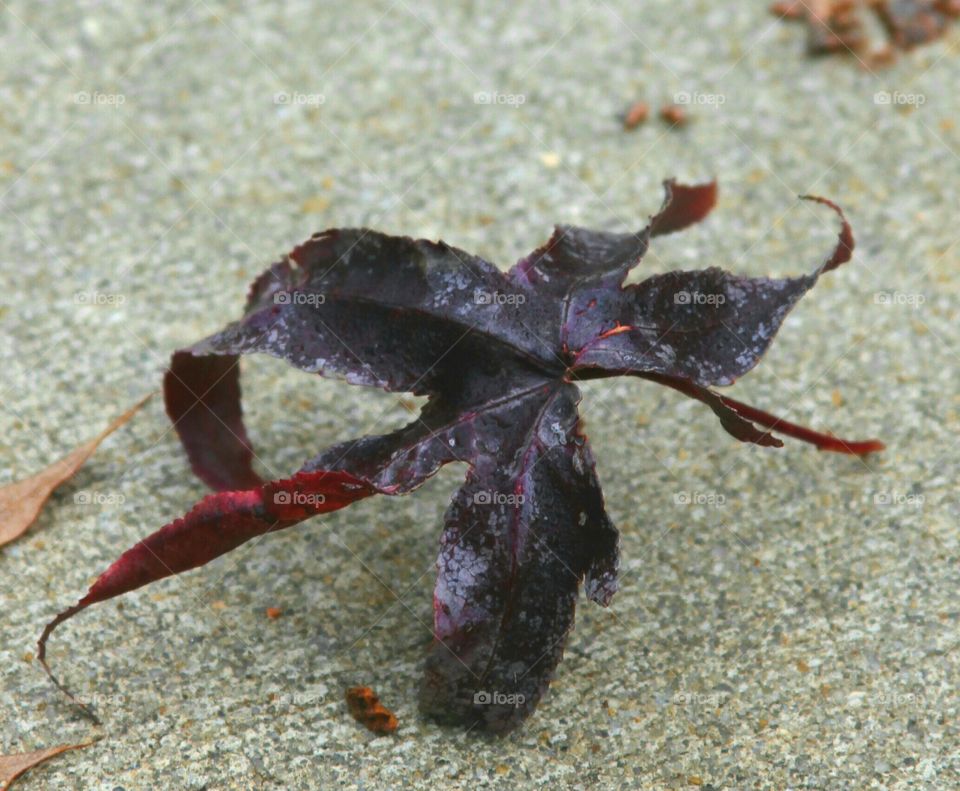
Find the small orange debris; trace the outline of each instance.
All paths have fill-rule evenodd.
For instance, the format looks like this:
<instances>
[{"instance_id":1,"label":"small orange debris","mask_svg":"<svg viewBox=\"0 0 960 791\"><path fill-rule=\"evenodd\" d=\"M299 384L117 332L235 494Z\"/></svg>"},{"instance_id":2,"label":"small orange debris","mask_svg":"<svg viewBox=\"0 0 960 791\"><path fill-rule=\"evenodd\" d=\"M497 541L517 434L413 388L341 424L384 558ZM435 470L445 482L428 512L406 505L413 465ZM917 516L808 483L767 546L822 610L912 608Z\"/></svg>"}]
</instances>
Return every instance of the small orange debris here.
<instances>
[{"instance_id":1,"label":"small orange debris","mask_svg":"<svg viewBox=\"0 0 960 791\"><path fill-rule=\"evenodd\" d=\"M266 614L268 618L273 619L279 618L282 614L282 609L275 607L268 607L266 610Z\"/></svg>"},{"instance_id":2,"label":"small orange debris","mask_svg":"<svg viewBox=\"0 0 960 791\"><path fill-rule=\"evenodd\" d=\"M649 105L641 100L632 105L623 115L623 126L625 130L633 130L646 121L649 115Z\"/></svg>"},{"instance_id":3,"label":"small orange debris","mask_svg":"<svg viewBox=\"0 0 960 791\"><path fill-rule=\"evenodd\" d=\"M685 126L688 122L689 118L685 110L680 106L672 104L662 106L659 113L661 119L675 127Z\"/></svg>"},{"instance_id":4,"label":"small orange debris","mask_svg":"<svg viewBox=\"0 0 960 791\"><path fill-rule=\"evenodd\" d=\"M378 697L370 687L365 686L349 687L345 694L347 705L353 717L370 731L379 735L384 735L392 733L398 728L398 721L396 716L381 704Z\"/></svg>"}]
</instances>

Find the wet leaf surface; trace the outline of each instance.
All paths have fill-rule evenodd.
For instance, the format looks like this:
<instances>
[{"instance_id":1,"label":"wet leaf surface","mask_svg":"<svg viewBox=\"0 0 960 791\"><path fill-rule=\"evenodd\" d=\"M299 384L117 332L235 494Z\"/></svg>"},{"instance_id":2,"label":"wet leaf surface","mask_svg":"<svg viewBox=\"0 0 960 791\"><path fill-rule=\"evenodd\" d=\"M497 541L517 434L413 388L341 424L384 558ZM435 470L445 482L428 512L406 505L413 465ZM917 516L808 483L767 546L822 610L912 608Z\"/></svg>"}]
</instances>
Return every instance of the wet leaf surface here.
<instances>
[{"instance_id":1,"label":"wet leaf surface","mask_svg":"<svg viewBox=\"0 0 960 791\"><path fill-rule=\"evenodd\" d=\"M375 494L402 495L413 491L448 462L463 462L467 477L448 508L441 537L434 597L434 641L426 660L420 706L432 718L500 733L513 729L533 711L554 676L571 626L581 585L589 599L606 606L617 589L618 533L606 512L590 446L578 420L579 380L629 375L668 386L708 405L731 435L744 442L780 447L777 432L834 452L867 453L883 448L879 441L851 442L804 428L727 397L711 388L731 384L759 362L792 306L825 274L850 260L855 241L840 208L823 198L809 198L835 211L841 224L836 245L811 273L791 278L742 277L715 268L655 274L636 284L624 283L655 237L680 230L705 218L716 202L716 184L688 186L668 181L662 209L637 233L612 233L565 226L508 271L441 242L390 236L366 229L336 229L317 234L253 282L242 319L174 356L165 380L166 405L195 473L216 490L187 513L130 549L102 574L82 599L46 626L38 653L45 667L46 640L56 626L83 609L158 579L197 567L251 539ZM287 480L263 481L252 466L253 452L242 421L238 359L251 352L275 356L306 372L429 398L417 418L400 430L341 443L322 452Z\"/></svg>"}]
</instances>

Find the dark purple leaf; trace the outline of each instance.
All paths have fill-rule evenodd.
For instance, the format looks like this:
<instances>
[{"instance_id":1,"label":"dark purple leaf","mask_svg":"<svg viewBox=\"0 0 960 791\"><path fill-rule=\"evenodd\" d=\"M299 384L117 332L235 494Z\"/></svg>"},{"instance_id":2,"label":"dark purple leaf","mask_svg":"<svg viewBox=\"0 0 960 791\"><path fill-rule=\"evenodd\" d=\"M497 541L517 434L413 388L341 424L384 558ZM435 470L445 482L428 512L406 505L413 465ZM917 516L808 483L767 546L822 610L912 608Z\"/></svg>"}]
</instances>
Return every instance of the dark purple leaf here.
<instances>
[{"instance_id":1,"label":"dark purple leaf","mask_svg":"<svg viewBox=\"0 0 960 791\"><path fill-rule=\"evenodd\" d=\"M558 226L550 240L507 272L446 244L347 229L319 233L254 281L243 318L192 347L175 353L165 380L166 403L194 471L217 492L124 554L98 579L84 598L48 624L40 643L41 662L51 630L84 608L166 576L197 567L250 539L377 493L400 496L417 488L447 462L464 462L467 477L448 509L441 539L434 603L435 640L427 659L420 706L431 717L505 733L530 714L547 688L562 655L581 583L589 599L606 606L617 589L618 534L606 512L589 445L578 427L579 380L628 374L671 387L708 405L731 435L756 445L781 446L775 433L808 441L824 449L863 454L883 448L877 441L851 442L803 428L714 392L710 386L730 384L759 361L789 310L822 274L850 260L853 237L840 209L824 199L841 217L839 240L825 261L809 275L783 279L738 277L716 269L653 275L636 285L623 284L654 238L705 218L716 202L716 184L686 186L667 181L664 205L642 231L624 234ZM253 452L242 421L237 358L253 351L278 357L305 371L344 379L348 382L430 396L419 417L401 430L342 443L323 451L289 479L265 483L252 467Z\"/></svg>"},{"instance_id":2,"label":"dark purple leaf","mask_svg":"<svg viewBox=\"0 0 960 791\"><path fill-rule=\"evenodd\" d=\"M512 433L501 435L497 451L476 457L465 482L448 509L439 560L439 575L434 597L436 642L428 658L422 698L422 710L443 720L481 723L487 730L504 731L514 727L536 706L561 657L565 636L572 625L579 584L586 576L588 595L605 606L615 592L618 536L603 507L603 499L586 439L577 432L577 389L570 384L559 383L525 400L524 408L514 416Z\"/></svg>"}]
</instances>

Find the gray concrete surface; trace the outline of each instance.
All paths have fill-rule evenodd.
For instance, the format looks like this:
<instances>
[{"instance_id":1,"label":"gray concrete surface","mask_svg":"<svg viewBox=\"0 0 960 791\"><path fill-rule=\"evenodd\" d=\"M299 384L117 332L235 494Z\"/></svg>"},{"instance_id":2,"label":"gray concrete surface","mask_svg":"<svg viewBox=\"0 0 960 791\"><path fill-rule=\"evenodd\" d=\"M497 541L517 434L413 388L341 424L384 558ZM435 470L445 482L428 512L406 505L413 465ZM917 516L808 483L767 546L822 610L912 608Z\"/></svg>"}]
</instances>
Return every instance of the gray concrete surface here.
<instances>
[{"instance_id":1,"label":"gray concrete surface","mask_svg":"<svg viewBox=\"0 0 960 791\"><path fill-rule=\"evenodd\" d=\"M295 2L42 3L6 0L0 4L0 437L0 483L33 471L67 450L159 381L168 354L237 316L249 280L287 248L324 227L357 225L444 239L506 266L544 239L554 222L636 229L659 203L662 177L720 178L722 199L715 217L695 231L658 241L644 272L715 265L751 274L808 272L829 248L836 227L829 212L794 199L806 191L831 196L846 206L859 241L856 263L825 280L791 317L767 359L731 392L839 434L886 439L890 450L866 461L821 454L799 444L769 451L735 444L704 408L647 383L590 382L583 404L611 514L623 533L623 586L609 611L584 603L553 689L525 729L499 742L422 722L414 707L420 661L430 638L432 572L441 515L463 470L450 467L412 497L375 499L250 545L200 570L92 609L62 629L51 644L51 661L79 694L97 705L104 728L92 729L54 694L31 655L40 628L123 550L201 496L158 401L103 447L74 482L55 496L31 536L0 552L0 751L8 753L103 734L97 747L62 757L20 781L22 789L477 788L959 788L957 475L960 150L958 33L875 75L843 60L806 61L801 30L768 17L764 2L715 4L702 0L502 5L389 2L326 4ZM322 446L407 420L396 397L309 378L268 359L245 364L248 424L265 470L285 474ZM353 683L372 684L402 720L396 739L373 739L345 714L341 691ZM695 96L690 127L670 133L657 120L628 135L613 116L637 97L657 106L680 91ZM78 505L78 491L104 495L103 505ZM705 504L677 505L684 492Z\"/></svg>"}]
</instances>

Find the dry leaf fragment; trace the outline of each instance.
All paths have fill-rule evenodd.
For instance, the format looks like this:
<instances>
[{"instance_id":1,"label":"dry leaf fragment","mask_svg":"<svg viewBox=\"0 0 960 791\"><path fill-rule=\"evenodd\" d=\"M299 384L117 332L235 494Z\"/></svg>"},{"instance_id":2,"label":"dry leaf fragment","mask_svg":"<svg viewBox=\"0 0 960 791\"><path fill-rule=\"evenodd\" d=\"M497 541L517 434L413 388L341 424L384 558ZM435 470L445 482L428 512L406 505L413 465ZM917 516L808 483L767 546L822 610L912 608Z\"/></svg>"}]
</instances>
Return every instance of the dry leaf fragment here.
<instances>
[{"instance_id":1,"label":"dry leaf fragment","mask_svg":"<svg viewBox=\"0 0 960 791\"><path fill-rule=\"evenodd\" d=\"M41 471L29 477L0 488L0 547L11 542L26 532L39 515L45 503L59 486L74 476L105 438L129 421L153 394L150 393L112 422L98 435Z\"/></svg>"},{"instance_id":2,"label":"dry leaf fragment","mask_svg":"<svg viewBox=\"0 0 960 791\"><path fill-rule=\"evenodd\" d=\"M398 722L396 716L381 704L378 697L369 686L359 686L347 688L345 695L349 710L354 718L372 732L381 735L393 733L398 728Z\"/></svg>"},{"instance_id":3,"label":"dry leaf fragment","mask_svg":"<svg viewBox=\"0 0 960 791\"><path fill-rule=\"evenodd\" d=\"M92 741L87 743L75 744L66 744L34 751L9 755L0 755L0 791L7 791L13 784L16 779L32 768L64 752L86 748L96 742Z\"/></svg>"},{"instance_id":4,"label":"dry leaf fragment","mask_svg":"<svg viewBox=\"0 0 960 791\"><path fill-rule=\"evenodd\" d=\"M907 51L920 45L929 43L943 36L960 13L960 2L956 0L788 0L770 5L770 12L782 19L806 21L809 51L810 55L839 54L853 54L867 67L887 66L894 61L897 51ZM878 47L868 32L866 21L871 14L885 33L886 41Z\"/></svg>"}]
</instances>

